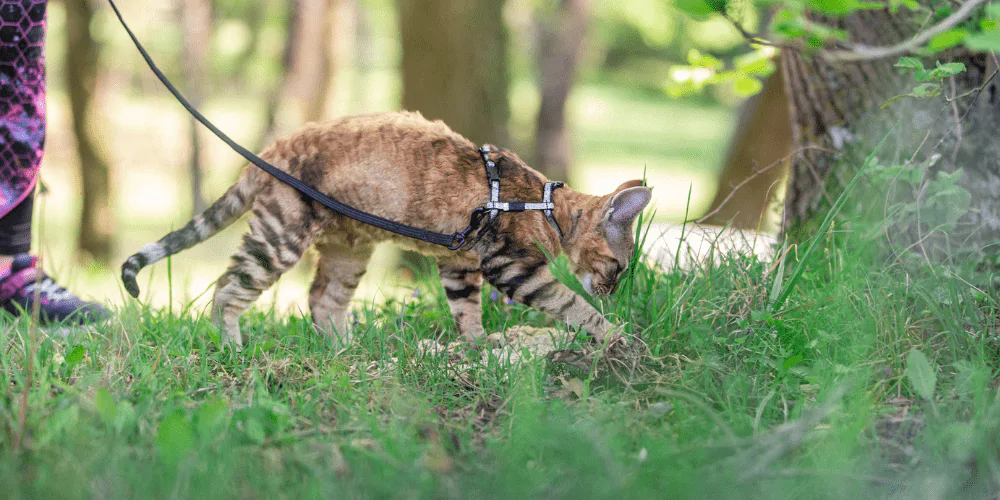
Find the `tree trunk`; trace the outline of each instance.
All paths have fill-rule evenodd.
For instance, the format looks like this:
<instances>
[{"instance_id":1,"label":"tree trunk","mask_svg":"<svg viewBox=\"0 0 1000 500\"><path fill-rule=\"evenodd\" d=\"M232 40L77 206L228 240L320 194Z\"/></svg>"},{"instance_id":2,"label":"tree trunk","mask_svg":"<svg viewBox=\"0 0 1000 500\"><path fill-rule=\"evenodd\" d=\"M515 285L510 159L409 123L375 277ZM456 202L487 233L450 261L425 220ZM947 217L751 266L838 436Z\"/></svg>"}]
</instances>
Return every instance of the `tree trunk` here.
<instances>
[{"instance_id":1,"label":"tree trunk","mask_svg":"<svg viewBox=\"0 0 1000 500\"><path fill-rule=\"evenodd\" d=\"M794 152L810 146L792 157L784 208L784 228L794 233L817 226L810 220L830 207L882 136L889 138L877 158L879 166L901 166L905 175L879 181L866 179L864 185L882 190L872 191L873 197L855 196L846 209L882 218L890 213L885 233L892 250L917 248L926 256L956 257L956 249L982 255L981 249L1000 238L1000 143L995 138L1000 126L1000 82L993 76L998 66L993 55L977 54L958 48L924 59L925 66L934 67L934 60L963 62L968 70L944 81L943 95L929 99L904 98L888 103L892 97L908 93L918 84L912 75L893 67L900 55L848 63L821 55L807 55L795 50L783 50L781 63L791 126L791 147ZM885 11L861 11L841 19L819 19L815 20L846 32L852 42L870 47L889 46L909 39L920 30L921 19ZM962 171L957 186L972 196L969 204L953 191L942 199L934 191L948 188L948 175ZM909 184L899 179L913 177Z\"/></svg>"},{"instance_id":2,"label":"tree trunk","mask_svg":"<svg viewBox=\"0 0 1000 500\"><path fill-rule=\"evenodd\" d=\"M208 0L184 0L182 12L185 38L184 65L186 71L187 89L187 97L194 107L200 109L205 95L205 75L207 70L208 54L211 37L211 5ZM202 191L200 125L192 116L189 121L190 127L191 154L189 160L189 170L191 181L192 211L193 215L200 214L207 206Z\"/></svg>"},{"instance_id":3,"label":"tree trunk","mask_svg":"<svg viewBox=\"0 0 1000 500\"><path fill-rule=\"evenodd\" d=\"M421 0L397 0L402 47L403 109L421 112L427 119L442 120L454 130L477 144L491 143L503 147L509 146L508 123L510 113L508 99L507 35L502 14L504 0L439 0L432 2ZM402 271L426 268L427 259L414 252L404 252L400 258Z\"/></svg>"},{"instance_id":4,"label":"tree trunk","mask_svg":"<svg viewBox=\"0 0 1000 500\"><path fill-rule=\"evenodd\" d=\"M453 129L476 143L491 143L503 146L509 145L507 125L510 116L508 101L507 35L502 14L504 0L441 0L430 2L419 0L398 0L402 48L403 108L423 113L427 119L441 119Z\"/></svg>"},{"instance_id":5,"label":"tree trunk","mask_svg":"<svg viewBox=\"0 0 1000 500\"><path fill-rule=\"evenodd\" d=\"M92 99L98 72L98 47L90 32L94 12L87 0L65 0L67 13L66 26L66 74L72 114L72 126L76 139L82 179L82 210L78 248L101 263L110 263L112 239L115 224L113 212L110 206L110 172L108 164L95 145L107 142L99 138L97 130L90 127Z\"/></svg>"},{"instance_id":6,"label":"tree trunk","mask_svg":"<svg viewBox=\"0 0 1000 500\"><path fill-rule=\"evenodd\" d=\"M779 197L780 183L787 176L791 136L790 123L782 71L779 67L764 83L762 91L747 101L742 107L738 124L732 138L719 182L719 188L707 214L700 222L715 225L746 229L770 229L772 221L767 211L772 201Z\"/></svg>"},{"instance_id":7,"label":"tree trunk","mask_svg":"<svg viewBox=\"0 0 1000 500\"><path fill-rule=\"evenodd\" d=\"M331 69L330 59L334 4L334 0L295 0L289 4L291 11L284 54L284 75L268 108L265 131L262 137L262 146L270 142L277 136L297 128L306 122L318 120L324 116Z\"/></svg>"},{"instance_id":8,"label":"tree trunk","mask_svg":"<svg viewBox=\"0 0 1000 500\"><path fill-rule=\"evenodd\" d=\"M561 0L555 12L541 15L540 29L541 39L539 59L541 99L536 128L536 159L534 167L551 179L567 180L571 156L570 140L566 124L566 102L575 79L588 21L588 0Z\"/></svg>"},{"instance_id":9,"label":"tree trunk","mask_svg":"<svg viewBox=\"0 0 1000 500\"><path fill-rule=\"evenodd\" d=\"M847 213L867 215L886 227L882 232L892 251L919 249L925 258L933 254L940 258L980 257L997 252L986 248L1000 238L1000 159L1000 79L994 77L999 65L994 56L956 48L923 59L924 67L933 68L936 62L963 62L968 70L943 81L943 95L931 99L892 98L909 93L919 84L911 73L893 67L903 53L878 59L845 62L832 48L818 54L805 54L792 48L781 51L780 73L787 102L783 104L769 81L758 104L748 106L730 149L725 187L734 185L731 179L747 178L738 165L746 151L755 151L761 164L779 157L786 136L779 113L787 110L790 157L782 227L793 239L805 237L817 227L816 218L829 209L882 137L888 138L876 160L878 168L871 170L845 208ZM860 11L840 19L818 18L812 21L845 31L854 46L888 47L913 38L925 19L884 11ZM754 181L757 187L745 190L742 202L729 201L729 210L721 203L729 193L720 192L713 205L720 211L708 220L719 224L732 220L744 226L747 218L731 210L754 211L767 202L765 185L775 181ZM766 107L769 118L756 117L756 106Z\"/></svg>"}]
</instances>

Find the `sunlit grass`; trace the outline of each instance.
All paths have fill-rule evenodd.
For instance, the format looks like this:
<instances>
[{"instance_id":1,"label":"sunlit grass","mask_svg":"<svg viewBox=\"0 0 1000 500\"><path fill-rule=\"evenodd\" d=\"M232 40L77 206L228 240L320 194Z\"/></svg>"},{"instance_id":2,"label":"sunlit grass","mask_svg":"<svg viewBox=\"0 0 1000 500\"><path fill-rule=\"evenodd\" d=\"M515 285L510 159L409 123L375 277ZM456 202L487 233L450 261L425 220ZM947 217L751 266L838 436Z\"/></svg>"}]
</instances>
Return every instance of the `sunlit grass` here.
<instances>
[{"instance_id":1,"label":"sunlit grass","mask_svg":"<svg viewBox=\"0 0 1000 500\"><path fill-rule=\"evenodd\" d=\"M598 301L608 315L649 346L642 370L621 377L538 359L515 365L490 357L472 358L468 375L456 379L454 363L416 348L420 339L456 340L442 288L429 275L417 278L421 294L358 307L355 343L334 345L315 334L302 315L275 315L266 305L243 317L248 344L241 354L218 349L218 333L199 312L175 303L175 316L131 302L109 326L96 329L46 329L38 342L24 428L17 425L26 359L35 336L25 320L0 330L0 423L0 479L7 497L298 496L527 497L835 498L921 495L931 486L945 498L978 498L995 489L1000 462L995 444L998 405L992 383L997 369L996 304L967 283L982 279L969 270L888 265L874 245L842 224L802 263L789 251L780 265L736 255L683 272L638 263L616 296ZM537 311L491 299L484 290L485 323L491 332L515 325L552 325ZM780 267L801 269L782 306L771 310L776 295L792 285ZM923 369L908 363L917 349L929 360ZM22 437L22 455L11 456L14 435Z\"/></svg>"}]
</instances>

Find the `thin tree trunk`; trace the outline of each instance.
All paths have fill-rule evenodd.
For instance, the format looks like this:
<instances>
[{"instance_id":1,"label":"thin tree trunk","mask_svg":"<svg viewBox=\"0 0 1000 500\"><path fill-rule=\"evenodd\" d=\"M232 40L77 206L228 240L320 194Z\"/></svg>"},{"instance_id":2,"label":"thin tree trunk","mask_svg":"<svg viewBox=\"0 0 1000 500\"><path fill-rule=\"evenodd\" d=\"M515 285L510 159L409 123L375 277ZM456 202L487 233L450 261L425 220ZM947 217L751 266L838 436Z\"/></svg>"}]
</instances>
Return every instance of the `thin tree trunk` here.
<instances>
[{"instance_id":1,"label":"thin tree trunk","mask_svg":"<svg viewBox=\"0 0 1000 500\"><path fill-rule=\"evenodd\" d=\"M541 99L536 125L536 159L534 167L551 179L567 180L571 161L571 147L566 122L566 103L576 75L588 21L588 0L561 0L555 12L541 16L541 39L539 59Z\"/></svg>"},{"instance_id":2,"label":"thin tree trunk","mask_svg":"<svg viewBox=\"0 0 1000 500\"><path fill-rule=\"evenodd\" d=\"M403 109L421 112L427 119L440 119L456 131L478 144L489 143L509 147L508 122L510 116L508 98L507 35L502 14L504 0L441 0L430 2L423 0L397 0L402 46ZM403 252L400 269L426 269L428 260L415 252Z\"/></svg>"},{"instance_id":3,"label":"thin tree trunk","mask_svg":"<svg viewBox=\"0 0 1000 500\"><path fill-rule=\"evenodd\" d=\"M200 108L205 96L205 78L211 34L211 5L208 0L184 0L182 12L185 35L184 65L186 70L187 88L188 99L196 108ZM202 191L200 124L199 125L192 116L189 121L190 127L191 154L189 160L189 172L191 180L192 214L200 214L207 206Z\"/></svg>"},{"instance_id":4,"label":"thin tree trunk","mask_svg":"<svg viewBox=\"0 0 1000 500\"><path fill-rule=\"evenodd\" d=\"M112 239L115 223L110 204L110 167L95 145L107 142L97 137L97 129L90 127L92 100L98 72L98 47L90 32L94 12L87 0L65 0L67 12L66 27L66 74L72 114L72 126L76 139L82 179L82 196L83 202L78 244L79 249L98 261L104 263L110 263Z\"/></svg>"},{"instance_id":5,"label":"thin tree trunk","mask_svg":"<svg viewBox=\"0 0 1000 500\"><path fill-rule=\"evenodd\" d=\"M260 146L264 146L280 134L294 129L309 121L316 121L323 117L326 107L327 90L330 83L331 61L332 15L335 0L295 0L290 3L291 11L283 60L284 74L267 111L266 124Z\"/></svg>"},{"instance_id":6,"label":"thin tree trunk","mask_svg":"<svg viewBox=\"0 0 1000 500\"><path fill-rule=\"evenodd\" d=\"M510 115L508 100L507 34L502 15L504 0L442 0L431 2L420 0L398 0L402 46L403 108L420 112L428 119L441 119L453 129L477 143L491 143L503 146L509 143L507 124Z\"/></svg>"},{"instance_id":7,"label":"thin tree trunk","mask_svg":"<svg viewBox=\"0 0 1000 500\"><path fill-rule=\"evenodd\" d=\"M780 197L780 183L787 176L788 164L785 160L790 151L791 137L787 100L780 66L764 83L762 91L747 101L741 109L739 122L731 140L717 192L706 217L699 222L716 225L750 229L770 229L771 219L767 210L772 201Z\"/></svg>"}]
</instances>

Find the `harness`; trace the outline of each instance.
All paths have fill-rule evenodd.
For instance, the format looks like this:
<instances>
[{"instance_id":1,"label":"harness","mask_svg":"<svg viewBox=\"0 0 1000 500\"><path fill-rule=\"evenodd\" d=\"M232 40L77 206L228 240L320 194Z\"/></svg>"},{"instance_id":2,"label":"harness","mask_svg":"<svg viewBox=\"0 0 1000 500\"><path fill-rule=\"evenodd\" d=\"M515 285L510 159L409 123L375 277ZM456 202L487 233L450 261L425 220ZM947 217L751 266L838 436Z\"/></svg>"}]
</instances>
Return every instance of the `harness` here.
<instances>
[{"instance_id":1,"label":"harness","mask_svg":"<svg viewBox=\"0 0 1000 500\"><path fill-rule=\"evenodd\" d=\"M479 231L480 238L493 223L500 212L520 212L540 209L561 240L564 235L553 215L552 191L563 186L563 182L548 182L543 186L543 202L499 201L500 189L500 177L498 165L488 156L493 150L487 145L478 149L485 166L490 186L490 201L472 211L469 225L461 231L451 234L439 233L389 220L342 203L317 190L299 179L277 168L234 141L213 124L195 108L188 101L157 66L126 23L113 0L108 0L118 19L149 67L167 89L192 116L232 149L253 164L278 180L292 187L310 199L337 213L358 221L393 233L446 247L453 252L466 246L468 235L479 228L487 214L490 222Z\"/></svg>"},{"instance_id":2,"label":"harness","mask_svg":"<svg viewBox=\"0 0 1000 500\"><path fill-rule=\"evenodd\" d=\"M500 180L499 169L495 162L490 159L489 154L492 150L489 145L485 145L478 149L485 165L490 187L490 200L482 208L489 211L490 222L494 221L499 212L519 212L536 210L542 211L546 219L561 241L563 237L563 233L553 214L555 206L552 197L553 190L564 186L564 182L545 182L543 189L543 197L542 202L529 202L517 201L499 202L500 188Z\"/></svg>"}]
</instances>

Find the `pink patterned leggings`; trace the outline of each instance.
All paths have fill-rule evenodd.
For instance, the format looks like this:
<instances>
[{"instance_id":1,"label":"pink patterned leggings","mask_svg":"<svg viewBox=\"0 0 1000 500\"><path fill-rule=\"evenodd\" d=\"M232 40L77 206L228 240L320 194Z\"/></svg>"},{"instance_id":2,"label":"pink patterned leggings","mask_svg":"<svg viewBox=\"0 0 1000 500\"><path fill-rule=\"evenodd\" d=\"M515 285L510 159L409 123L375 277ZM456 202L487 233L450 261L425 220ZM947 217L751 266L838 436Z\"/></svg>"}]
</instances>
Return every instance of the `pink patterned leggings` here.
<instances>
[{"instance_id":1,"label":"pink patterned leggings","mask_svg":"<svg viewBox=\"0 0 1000 500\"><path fill-rule=\"evenodd\" d=\"M29 251L31 235L32 194L43 155L46 125L44 43L46 27L46 0L0 0L0 255L12 255Z\"/></svg>"}]
</instances>

